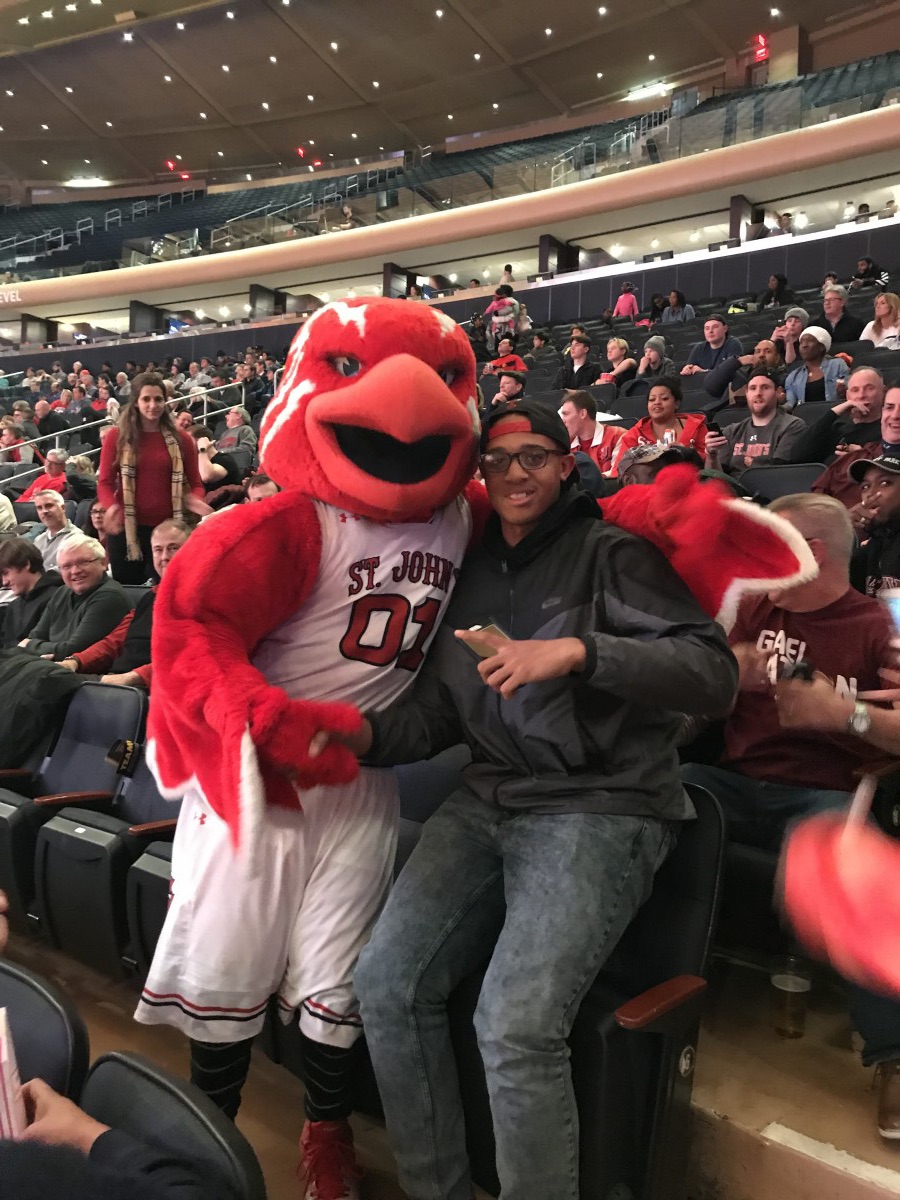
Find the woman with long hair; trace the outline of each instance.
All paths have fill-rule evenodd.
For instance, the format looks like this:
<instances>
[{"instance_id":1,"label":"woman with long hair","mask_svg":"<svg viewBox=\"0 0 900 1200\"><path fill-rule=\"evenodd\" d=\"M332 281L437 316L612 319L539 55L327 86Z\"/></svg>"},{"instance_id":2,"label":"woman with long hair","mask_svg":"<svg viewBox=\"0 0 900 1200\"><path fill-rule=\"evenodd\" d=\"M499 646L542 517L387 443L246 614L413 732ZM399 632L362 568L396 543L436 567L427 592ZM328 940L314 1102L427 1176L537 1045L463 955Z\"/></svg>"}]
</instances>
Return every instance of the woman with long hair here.
<instances>
[{"instance_id":1,"label":"woman with long hair","mask_svg":"<svg viewBox=\"0 0 900 1200\"><path fill-rule=\"evenodd\" d=\"M877 296L874 303L874 319L867 324L860 335L860 340L868 340L877 347L894 350L900 350L900 296L894 293L884 292Z\"/></svg>"},{"instance_id":2,"label":"woman with long hair","mask_svg":"<svg viewBox=\"0 0 900 1200\"><path fill-rule=\"evenodd\" d=\"M662 323L678 322L683 323L694 319L695 313L694 307L687 302L685 296L680 290L672 289L669 294L669 302L662 315Z\"/></svg>"},{"instance_id":3,"label":"woman with long hair","mask_svg":"<svg viewBox=\"0 0 900 1200\"><path fill-rule=\"evenodd\" d=\"M150 544L152 529L166 519L183 517L185 510L201 516L212 511L203 499L205 492L199 472L196 446L193 439L176 430L166 403L166 390L162 379L156 374L142 374L132 381L132 400L122 407L118 425L103 439L97 495L104 507L109 558L113 577L121 583L141 584L154 574Z\"/></svg>"},{"instance_id":4,"label":"woman with long hair","mask_svg":"<svg viewBox=\"0 0 900 1200\"><path fill-rule=\"evenodd\" d=\"M795 300L794 293L790 290L786 276L780 273L772 273L769 278L767 288L761 295L758 302L760 308L778 307L793 304Z\"/></svg>"}]
</instances>

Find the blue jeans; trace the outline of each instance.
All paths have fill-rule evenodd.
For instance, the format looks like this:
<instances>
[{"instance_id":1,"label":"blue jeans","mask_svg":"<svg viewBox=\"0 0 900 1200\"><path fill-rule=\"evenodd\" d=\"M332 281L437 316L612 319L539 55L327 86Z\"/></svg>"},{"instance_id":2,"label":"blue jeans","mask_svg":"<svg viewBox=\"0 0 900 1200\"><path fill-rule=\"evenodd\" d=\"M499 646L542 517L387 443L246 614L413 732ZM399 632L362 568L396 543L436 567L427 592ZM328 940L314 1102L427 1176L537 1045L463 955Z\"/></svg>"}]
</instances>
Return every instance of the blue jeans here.
<instances>
[{"instance_id":1,"label":"blue jeans","mask_svg":"<svg viewBox=\"0 0 900 1200\"><path fill-rule=\"evenodd\" d=\"M470 1200L472 1192L460 1092L447 1015L447 999L460 981L489 962L475 1016L476 1033L485 1068L497 1147L497 1166L504 1200L578 1200L578 1116L572 1087L567 1040L582 998L651 888L654 874L674 842L670 824L658 820L593 814L513 814L466 791L457 791L428 822L358 963L355 982L402 1187L411 1200Z\"/></svg>"},{"instance_id":2,"label":"blue jeans","mask_svg":"<svg viewBox=\"0 0 900 1200\"><path fill-rule=\"evenodd\" d=\"M786 828L793 821L815 813L845 807L849 802L851 794L841 791L795 787L756 780L726 768L696 764L685 764L682 769L683 780L708 788L721 804L726 817L729 840L779 852ZM900 1003L894 998L885 997L848 982L849 1007L854 1026L865 1041L861 1060L865 1066L900 1059Z\"/></svg>"}]
</instances>

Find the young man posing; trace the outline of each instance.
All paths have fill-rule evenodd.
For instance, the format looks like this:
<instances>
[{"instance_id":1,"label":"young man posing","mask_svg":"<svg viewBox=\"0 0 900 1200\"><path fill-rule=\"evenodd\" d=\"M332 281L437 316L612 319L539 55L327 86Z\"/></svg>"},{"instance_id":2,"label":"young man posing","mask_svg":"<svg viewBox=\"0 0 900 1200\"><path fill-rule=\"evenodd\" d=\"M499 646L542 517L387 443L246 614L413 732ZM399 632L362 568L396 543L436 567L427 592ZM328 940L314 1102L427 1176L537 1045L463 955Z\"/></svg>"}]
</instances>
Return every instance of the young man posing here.
<instances>
[{"instance_id":1,"label":"young man posing","mask_svg":"<svg viewBox=\"0 0 900 1200\"><path fill-rule=\"evenodd\" d=\"M491 957L476 1014L476 1030L487 1074L503 1196L510 1200L578 1200L578 1124L566 1042L581 1000L650 889L679 824L693 813L679 780L675 738L681 712L726 713L736 690L737 671L720 627L706 617L661 555L647 543L601 521L596 504L573 485L569 435L559 417L525 401L490 413L481 436L480 466L494 510L481 545L467 559L449 611L417 683L402 700L370 718L351 744L374 765L414 761L466 740L474 753L462 786L428 823L361 958L355 980L403 1189L413 1199L469 1200L472 1192L461 1107L446 1011L447 998L461 979ZM468 631L495 622L504 634Z\"/></svg>"}]
</instances>

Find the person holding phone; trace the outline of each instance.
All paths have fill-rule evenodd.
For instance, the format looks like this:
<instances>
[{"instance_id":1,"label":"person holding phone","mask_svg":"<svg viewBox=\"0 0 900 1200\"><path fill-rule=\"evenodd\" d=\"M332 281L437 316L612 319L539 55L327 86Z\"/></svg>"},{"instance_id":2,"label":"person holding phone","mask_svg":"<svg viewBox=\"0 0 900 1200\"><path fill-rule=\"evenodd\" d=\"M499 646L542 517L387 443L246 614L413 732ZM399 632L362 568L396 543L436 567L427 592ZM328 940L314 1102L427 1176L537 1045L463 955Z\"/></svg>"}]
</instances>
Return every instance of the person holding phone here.
<instances>
[{"instance_id":1,"label":"person holding phone","mask_svg":"<svg viewBox=\"0 0 900 1200\"><path fill-rule=\"evenodd\" d=\"M468 555L450 607L418 680L399 702L368 716L361 735L349 742L373 766L414 761L465 741L474 755L460 788L427 823L358 965L355 981L403 1190L410 1196L468 1197L472 1192L458 1087L449 1053L446 1001L454 987L486 958L490 961L475 1020L486 1071L503 1193L578 1200L578 1126L566 1041L581 999L649 891L681 822L692 817L692 806L679 781L676 738L682 711L725 714L732 702L738 673L721 628L707 617L659 551L599 518L597 504L577 487L569 434L558 414L525 400L488 413L481 435L479 464L493 509L481 544Z\"/></svg>"}]
</instances>

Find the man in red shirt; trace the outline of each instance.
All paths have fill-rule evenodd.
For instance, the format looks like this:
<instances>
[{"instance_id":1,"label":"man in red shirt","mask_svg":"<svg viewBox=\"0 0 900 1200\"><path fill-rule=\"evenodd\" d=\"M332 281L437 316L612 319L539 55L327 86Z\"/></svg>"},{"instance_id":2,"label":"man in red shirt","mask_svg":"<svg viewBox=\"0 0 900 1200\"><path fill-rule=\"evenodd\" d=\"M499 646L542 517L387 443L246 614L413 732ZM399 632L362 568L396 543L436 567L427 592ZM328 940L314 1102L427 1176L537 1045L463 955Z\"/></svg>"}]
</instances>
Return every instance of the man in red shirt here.
<instances>
[{"instance_id":1,"label":"man in red shirt","mask_svg":"<svg viewBox=\"0 0 900 1200\"><path fill-rule=\"evenodd\" d=\"M846 806L857 782L853 773L872 758L872 752L859 735L867 719L865 705L856 696L882 687L878 671L892 660L889 643L894 632L887 611L878 601L851 589L848 568L855 539L848 510L833 497L805 494L782 497L769 507L796 527L810 546L820 568L816 580L785 591L745 600L728 639L740 667L739 694L725 726L725 750L719 766L685 764L682 778L709 788L725 810L730 840L778 851L788 822L812 812ZM884 1137L900 1138L900 1004L852 987L851 1006L855 1026L864 1039L863 1064L883 1066L877 1127ZM776 701L776 685L786 666L804 662L831 682L837 695L856 702L845 733L824 738L820 732L781 726Z\"/></svg>"},{"instance_id":2,"label":"man in red shirt","mask_svg":"<svg viewBox=\"0 0 900 1200\"><path fill-rule=\"evenodd\" d=\"M598 422L596 402L589 392L578 390L568 395L559 412L571 439L571 450L584 452L593 460L602 474L609 473L614 452L624 432L624 428L610 423Z\"/></svg>"},{"instance_id":3,"label":"man in red shirt","mask_svg":"<svg viewBox=\"0 0 900 1200\"><path fill-rule=\"evenodd\" d=\"M528 367L524 361L515 351L515 342L511 336L504 336L499 339L497 346L497 357L484 365L483 375L494 374L507 370L512 370L527 373Z\"/></svg>"},{"instance_id":4,"label":"man in red shirt","mask_svg":"<svg viewBox=\"0 0 900 1200\"><path fill-rule=\"evenodd\" d=\"M45 462L45 471L34 479L22 495L18 497L16 503L22 503L31 500L35 493L45 490L55 490L62 494L65 492L66 484L65 466L68 456L64 450L54 449L47 452Z\"/></svg>"}]
</instances>

